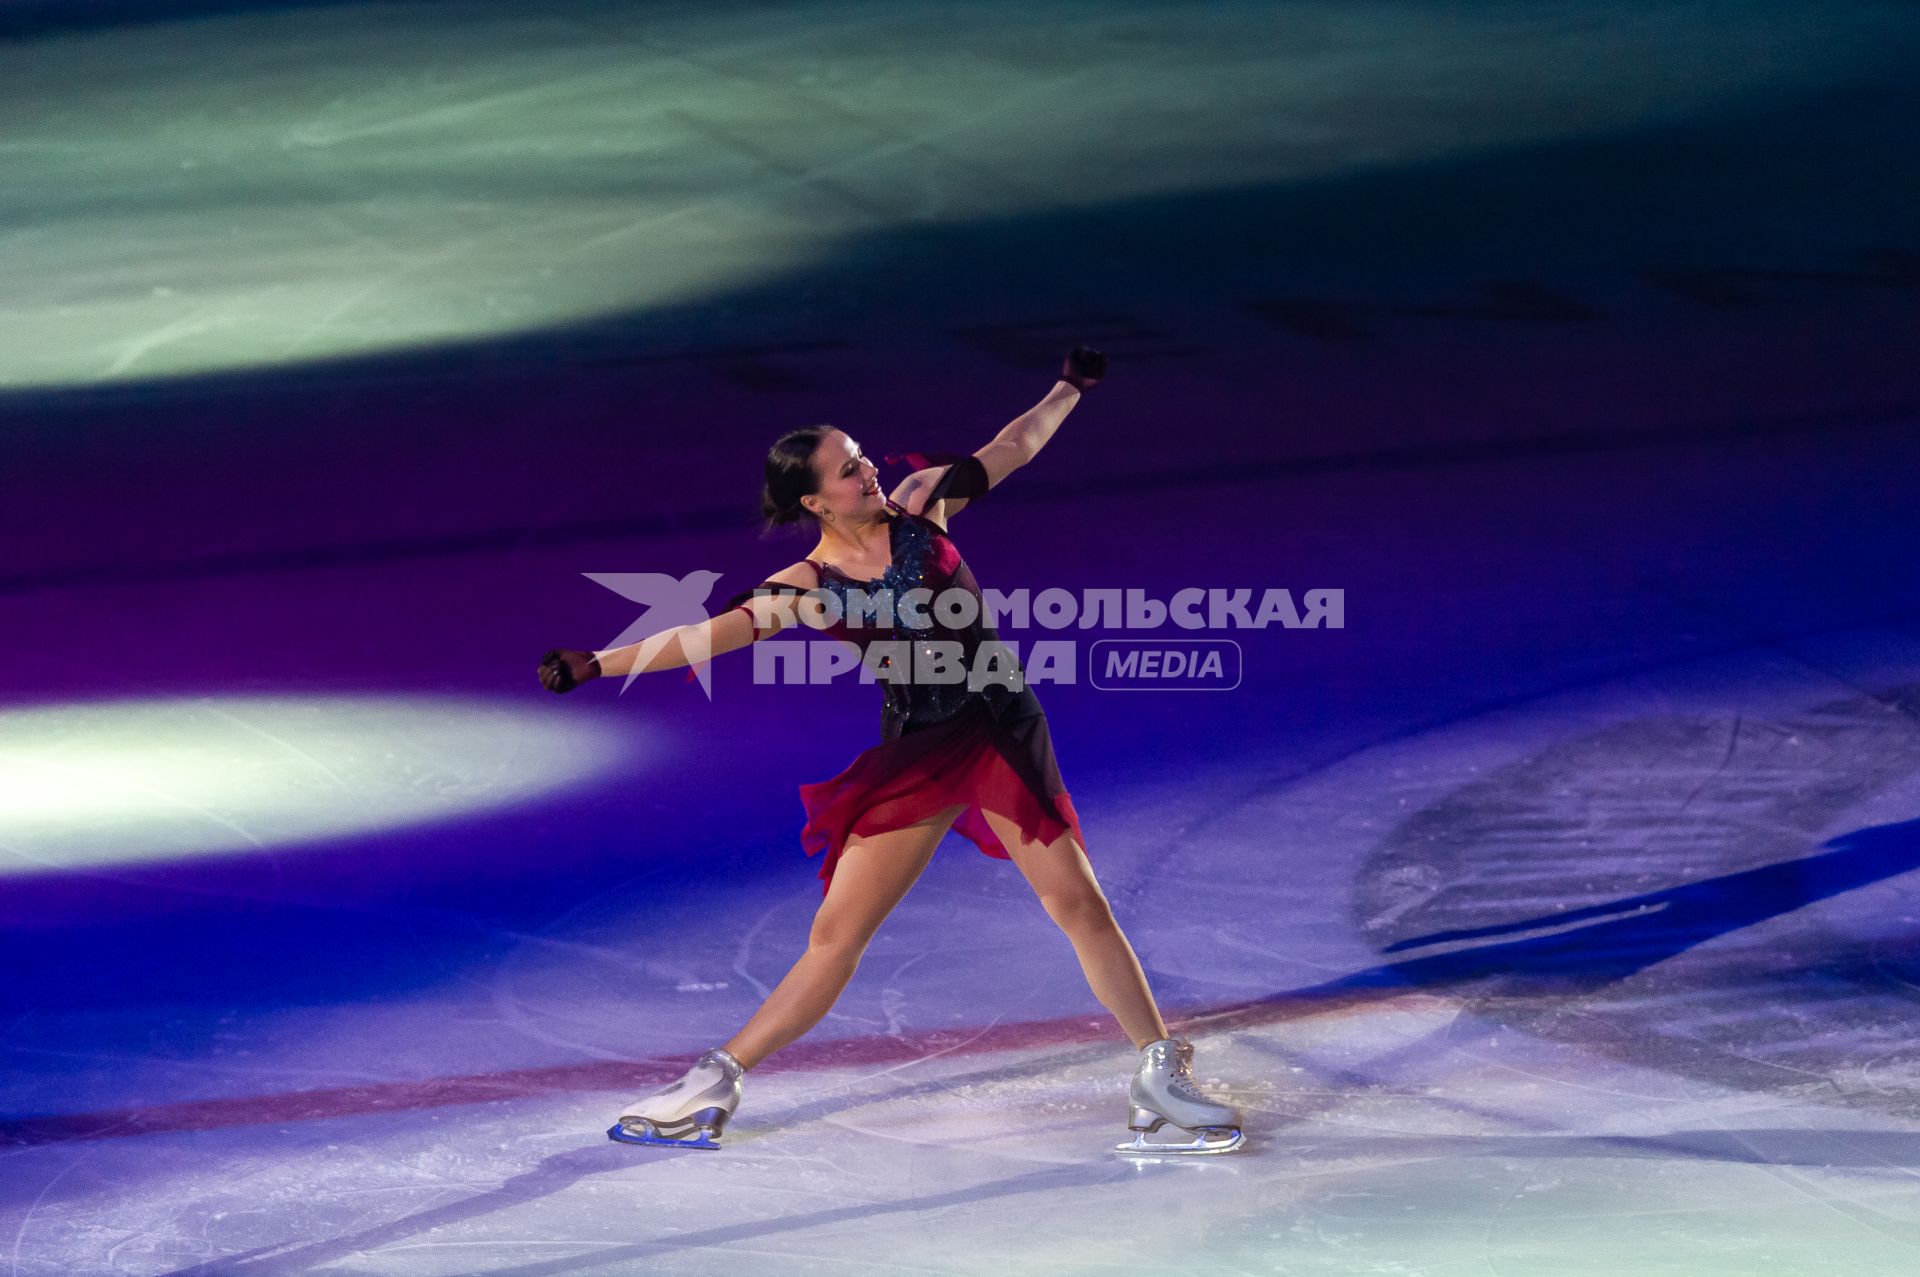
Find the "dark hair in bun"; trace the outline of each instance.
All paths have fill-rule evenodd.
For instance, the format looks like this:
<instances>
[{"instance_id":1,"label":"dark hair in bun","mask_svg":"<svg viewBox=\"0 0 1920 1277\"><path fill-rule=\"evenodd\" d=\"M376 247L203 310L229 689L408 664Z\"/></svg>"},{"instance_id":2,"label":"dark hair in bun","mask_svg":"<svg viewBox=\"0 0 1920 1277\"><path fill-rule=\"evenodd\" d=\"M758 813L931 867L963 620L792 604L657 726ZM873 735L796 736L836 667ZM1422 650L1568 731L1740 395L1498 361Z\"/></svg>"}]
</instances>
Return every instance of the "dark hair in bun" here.
<instances>
[{"instance_id":1,"label":"dark hair in bun","mask_svg":"<svg viewBox=\"0 0 1920 1277\"><path fill-rule=\"evenodd\" d=\"M816 517L801 502L801 498L817 491L818 479L811 460L819 444L832 426L812 426L793 430L780 437L770 449L765 461L765 480L761 497L761 511L768 529Z\"/></svg>"}]
</instances>

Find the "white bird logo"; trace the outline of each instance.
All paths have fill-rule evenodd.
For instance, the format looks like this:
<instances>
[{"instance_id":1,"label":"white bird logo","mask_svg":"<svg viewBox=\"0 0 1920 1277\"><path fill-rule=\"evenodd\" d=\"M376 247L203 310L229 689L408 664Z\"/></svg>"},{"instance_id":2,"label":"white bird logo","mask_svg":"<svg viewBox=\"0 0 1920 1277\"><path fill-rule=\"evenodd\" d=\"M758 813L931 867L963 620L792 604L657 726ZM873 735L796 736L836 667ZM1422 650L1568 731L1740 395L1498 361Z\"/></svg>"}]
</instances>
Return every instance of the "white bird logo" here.
<instances>
[{"instance_id":1,"label":"white bird logo","mask_svg":"<svg viewBox=\"0 0 1920 1277\"><path fill-rule=\"evenodd\" d=\"M707 696L711 699L708 632L702 625L708 618L706 602L722 573L698 569L682 578L659 572L582 573L585 577L644 607L641 615L607 646L613 648L645 640L621 691L626 690L656 652L678 635L684 655Z\"/></svg>"}]
</instances>

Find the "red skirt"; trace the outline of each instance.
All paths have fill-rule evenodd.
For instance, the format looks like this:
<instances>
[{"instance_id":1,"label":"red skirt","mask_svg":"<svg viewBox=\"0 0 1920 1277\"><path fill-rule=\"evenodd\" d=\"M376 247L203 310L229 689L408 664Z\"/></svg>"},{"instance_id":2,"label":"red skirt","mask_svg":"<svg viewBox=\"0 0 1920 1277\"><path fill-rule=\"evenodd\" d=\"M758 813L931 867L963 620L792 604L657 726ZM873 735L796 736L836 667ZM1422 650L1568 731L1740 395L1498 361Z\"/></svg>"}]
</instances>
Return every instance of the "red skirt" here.
<instances>
[{"instance_id":1,"label":"red skirt","mask_svg":"<svg viewBox=\"0 0 1920 1277\"><path fill-rule=\"evenodd\" d=\"M1069 829L1085 848L1079 820L1059 773L1045 716L1037 711L1001 720L979 699L954 718L885 742L861 753L846 770L829 780L798 787L807 818L800 837L807 855L826 853L819 875L825 891L848 840L903 829L959 804L966 808L951 826L990 857L1011 858L983 816L989 810L1016 823L1024 841L1049 844Z\"/></svg>"}]
</instances>

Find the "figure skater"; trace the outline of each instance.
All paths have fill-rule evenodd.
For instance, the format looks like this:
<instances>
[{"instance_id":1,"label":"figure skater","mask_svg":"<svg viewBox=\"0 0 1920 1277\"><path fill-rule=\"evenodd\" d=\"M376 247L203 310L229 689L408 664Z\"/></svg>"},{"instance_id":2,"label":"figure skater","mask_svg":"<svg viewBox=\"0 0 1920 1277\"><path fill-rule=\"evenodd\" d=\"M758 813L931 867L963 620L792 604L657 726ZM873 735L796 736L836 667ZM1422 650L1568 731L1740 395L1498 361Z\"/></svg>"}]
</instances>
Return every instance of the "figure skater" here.
<instances>
[{"instance_id":1,"label":"figure skater","mask_svg":"<svg viewBox=\"0 0 1920 1277\"><path fill-rule=\"evenodd\" d=\"M946 831L953 826L988 855L1012 860L1075 949L1092 991L1141 1052L1130 1090L1128 1153L1219 1153L1242 1146L1241 1114L1198 1093L1191 1079L1192 1044L1170 1036L1132 949L1094 876L1039 701L979 608L961 625L966 609L886 608L912 590L981 592L947 531L953 517L1034 458L1108 366L1101 352L1075 346L1050 393L971 456L932 459L907 453L916 469L884 497L875 466L846 432L826 426L791 431L775 442L766 459L762 508L769 526L809 522L819 531L815 550L707 620L604 652L556 649L537 668L542 685L559 694L593 678L682 668L802 622L859 648L885 688L880 741L833 779L800 787L806 818L800 838L807 854L823 853L824 894L802 955L742 1028L724 1045L705 1052L682 1078L625 1106L609 1136L627 1142L713 1148L740 1101L744 1073L815 1026L846 987L878 926L921 874ZM989 646L986 678L929 677L940 644L968 672ZM1146 1136L1169 1124L1188 1133L1186 1142L1148 1142Z\"/></svg>"}]
</instances>

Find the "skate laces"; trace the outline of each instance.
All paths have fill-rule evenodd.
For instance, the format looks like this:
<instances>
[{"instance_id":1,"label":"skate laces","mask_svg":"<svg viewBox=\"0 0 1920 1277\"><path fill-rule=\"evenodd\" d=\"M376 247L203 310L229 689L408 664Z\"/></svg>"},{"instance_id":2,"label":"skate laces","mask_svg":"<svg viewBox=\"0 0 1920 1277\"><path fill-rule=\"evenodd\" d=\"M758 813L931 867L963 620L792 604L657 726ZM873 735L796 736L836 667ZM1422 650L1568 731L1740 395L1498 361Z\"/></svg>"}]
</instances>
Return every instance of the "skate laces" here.
<instances>
[{"instance_id":1,"label":"skate laces","mask_svg":"<svg viewBox=\"0 0 1920 1277\"><path fill-rule=\"evenodd\" d=\"M1198 1090L1192 1079L1191 1066L1193 1047L1190 1042L1180 1041L1171 1052L1171 1065L1168 1089L1188 1099L1203 1103L1212 1103L1211 1099Z\"/></svg>"},{"instance_id":2,"label":"skate laces","mask_svg":"<svg viewBox=\"0 0 1920 1277\"><path fill-rule=\"evenodd\" d=\"M1169 1081L1168 1089L1189 1099L1205 1103L1212 1103L1208 1097L1199 1091L1188 1076L1176 1073Z\"/></svg>"}]
</instances>

